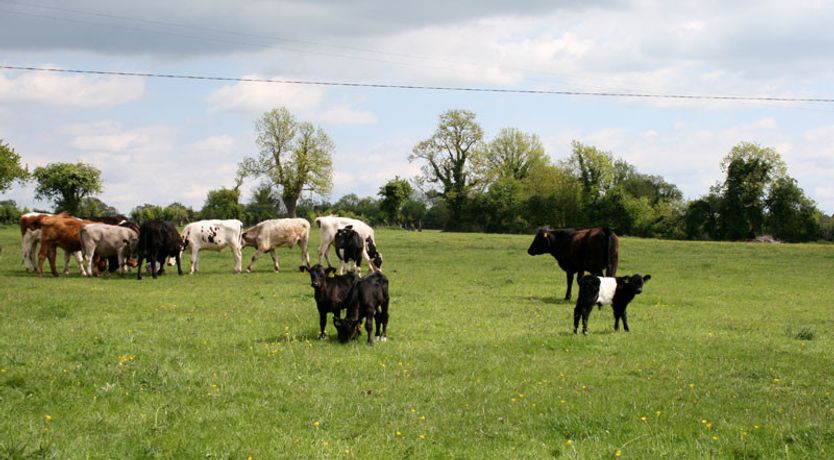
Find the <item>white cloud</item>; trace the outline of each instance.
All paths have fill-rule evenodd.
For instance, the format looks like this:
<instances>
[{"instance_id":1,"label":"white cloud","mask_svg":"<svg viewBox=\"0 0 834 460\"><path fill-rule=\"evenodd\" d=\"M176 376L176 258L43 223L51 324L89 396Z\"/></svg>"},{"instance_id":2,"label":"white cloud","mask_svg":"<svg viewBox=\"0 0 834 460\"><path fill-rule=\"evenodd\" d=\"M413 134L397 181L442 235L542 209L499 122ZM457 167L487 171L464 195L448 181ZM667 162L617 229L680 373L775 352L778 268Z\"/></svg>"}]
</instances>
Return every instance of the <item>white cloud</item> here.
<instances>
[{"instance_id":1,"label":"white cloud","mask_svg":"<svg viewBox=\"0 0 834 460\"><path fill-rule=\"evenodd\" d=\"M244 82L239 82L215 91L208 96L208 101L213 104L213 110L231 112L240 112L258 115L279 106L285 106L292 112L308 113L320 104L324 96L324 90L320 87L305 85L276 83ZM249 75L242 78L251 79L264 79L264 77L253 75ZM268 80L286 80L287 78L279 76L273 76Z\"/></svg>"},{"instance_id":2,"label":"white cloud","mask_svg":"<svg viewBox=\"0 0 834 460\"><path fill-rule=\"evenodd\" d=\"M334 124L372 124L377 122L377 118L373 113L355 109L345 106L336 106L332 108L324 110L318 117L321 121Z\"/></svg>"},{"instance_id":3,"label":"white cloud","mask_svg":"<svg viewBox=\"0 0 834 460\"><path fill-rule=\"evenodd\" d=\"M113 76L96 76L63 74L34 71L29 71L13 77L0 72L0 103L17 102L76 108L108 108L140 99L145 92L145 80L141 78L124 78Z\"/></svg>"}]
</instances>

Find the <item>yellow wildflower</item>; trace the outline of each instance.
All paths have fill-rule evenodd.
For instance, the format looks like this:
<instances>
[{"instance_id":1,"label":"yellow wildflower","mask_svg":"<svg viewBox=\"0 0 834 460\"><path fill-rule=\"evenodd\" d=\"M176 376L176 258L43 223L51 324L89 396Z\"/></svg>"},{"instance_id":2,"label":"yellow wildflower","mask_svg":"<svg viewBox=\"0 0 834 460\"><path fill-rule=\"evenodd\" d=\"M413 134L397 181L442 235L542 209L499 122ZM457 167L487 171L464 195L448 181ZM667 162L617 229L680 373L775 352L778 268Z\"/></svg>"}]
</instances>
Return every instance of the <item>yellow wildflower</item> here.
<instances>
[{"instance_id":1,"label":"yellow wildflower","mask_svg":"<svg viewBox=\"0 0 834 460\"><path fill-rule=\"evenodd\" d=\"M51 415L46 415L43 417L46 422L49 422L53 420L51 419L53 419Z\"/></svg>"},{"instance_id":2,"label":"yellow wildflower","mask_svg":"<svg viewBox=\"0 0 834 460\"><path fill-rule=\"evenodd\" d=\"M620 457L622 455L622 451L619 449L617 449L614 454L615 457Z\"/></svg>"}]
</instances>

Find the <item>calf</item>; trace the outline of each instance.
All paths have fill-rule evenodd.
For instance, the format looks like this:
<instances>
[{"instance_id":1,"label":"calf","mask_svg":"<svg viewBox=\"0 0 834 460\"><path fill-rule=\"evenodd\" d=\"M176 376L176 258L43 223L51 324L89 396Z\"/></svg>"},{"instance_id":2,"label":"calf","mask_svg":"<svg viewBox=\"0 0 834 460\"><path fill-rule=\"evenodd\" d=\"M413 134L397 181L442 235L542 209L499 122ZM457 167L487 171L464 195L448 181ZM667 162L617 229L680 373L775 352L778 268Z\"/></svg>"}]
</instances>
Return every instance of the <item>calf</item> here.
<instances>
[{"instance_id":1,"label":"calf","mask_svg":"<svg viewBox=\"0 0 834 460\"><path fill-rule=\"evenodd\" d=\"M367 238L364 243L359 233L354 230L352 224L337 230L335 235L334 242L335 251L337 256L340 260L340 266L349 265L349 271L360 271L363 250L367 252L368 256L373 264L377 269L381 269L382 260L371 237Z\"/></svg>"},{"instance_id":2,"label":"calf","mask_svg":"<svg viewBox=\"0 0 834 460\"><path fill-rule=\"evenodd\" d=\"M199 270L199 251L204 250L220 251L226 247L230 247L235 262L234 273L240 273L242 264L241 247L241 236L242 222L236 219L220 220L200 220L189 224L183 230L183 250L190 247L190 273L193 274Z\"/></svg>"},{"instance_id":3,"label":"calf","mask_svg":"<svg viewBox=\"0 0 834 460\"><path fill-rule=\"evenodd\" d=\"M21 246L25 272L37 272L37 248L41 238L41 228L43 220L50 217L54 217L53 214L35 212L23 214L19 221L21 233ZM74 256L78 262L79 270L83 275L83 260L80 252L73 253L65 252L63 274L69 274L69 260L70 256ZM71 217L67 214L60 214L65 217Z\"/></svg>"},{"instance_id":4,"label":"calf","mask_svg":"<svg viewBox=\"0 0 834 460\"><path fill-rule=\"evenodd\" d=\"M76 257L79 263L79 267L82 274L86 274L81 256L81 250L80 229L82 225L89 224L93 222L76 218L65 214L60 214L44 218L41 222L40 248L38 256L38 263L36 269L37 275L42 276L44 260L48 258L53 276L58 276L55 264L56 253L59 246L68 254L77 253Z\"/></svg>"},{"instance_id":5,"label":"calf","mask_svg":"<svg viewBox=\"0 0 834 460\"><path fill-rule=\"evenodd\" d=\"M308 268L303 266L302 271L309 271L312 286L314 290L314 296L319 314L320 335L320 339L325 337L326 315L331 312L334 316L334 324L339 318L341 310L346 308L345 302L348 298L359 279L358 275L352 273L344 275L329 276L334 274L336 270L331 267L324 269L320 263Z\"/></svg>"},{"instance_id":6,"label":"calf","mask_svg":"<svg viewBox=\"0 0 834 460\"><path fill-rule=\"evenodd\" d=\"M387 341L387 326L389 317L388 310L389 305L388 280L382 272L376 272L368 275L357 282L347 302L347 312L344 321L334 316L334 324L337 328L339 340L344 343L357 337L361 322L365 320L365 327L368 337L368 345L373 345L374 339L383 342ZM373 321L376 325L376 333L372 336Z\"/></svg>"},{"instance_id":7,"label":"calf","mask_svg":"<svg viewBox=\"0 0 834 460\"><path fill-rule=\"evenodd\" d=\"M157 219L143 222L140 229L137 248L138 266L137 279L142 280L142 261L147 258L152 276L155 280L158 274L164 273L164 263L166 256L175 258L178 274L182 275L180 254L182 250L182 241L174 226L168 222Z\"/></svg>"},{"instance_id":8,"label":"calf","mask_svg":"<svg viewBox=\"0 0 834 460\"><path fill-rule=\"evenodd\" d=\"M334 245L336 233L339 229L349 226L359 234L362 242L370 241L375 245L374 231L370 226L360 220L336 216L325 216L320 217L315 220L317 226L321 229L320 236L320 245L318 253L318 263L322 264L322 258L326 259L328 266L332 266L328 255L330 246ZM379 269L373 264L364 243L361 254L364 260L367 261L369 268L373 273ZM380 262L381 264L381 256L377 252Z\"/></svg>"},{"instance_id":9,"label":"calf","mask_svg":"<svg viewBox=\"0 0 834 460\"><path fill-rule=\"evenodd\" d=\"M629 276L617 277L601 277L590 275L586 275L579 280L579 294L574 311L574 334L577 333L579 322L581 317L583 328L583 334L587 336L587 325L590 312L596 303L601 310L602 305L612 305L615 319L615 331L619 329L619 322L622 318L624 330L629 331L627 319L626 308L636 295L641 293L645 282L651 279L651 275L642 276L638 274Z\"/></svg>"},{"instance_id":10,"label":"calf","mask_svg":"<svg viewBox=\"0 0 834 460\"><path fill-rule=\"evenodd\" d=\"M128 227L98 223L94 223L81 226L80 233L82 248L86 263L87 276L93 276L93 260L96 255L103 259L112 257L116 258L115 264L120 276L124 275L124 267L129 259L136 251L138 239L138 231Z\"/></svg>"},{"instance_id":11,"label":"calf","mask_svg":"<svg viewBox=\"0 0 834 460\"><path fill-rule=\"evenodd\" d=\"M300 218L287 218L285 219L273 219L261 222L255 226L246 230L241 234L242 248L249 246L255 247L256 251L247 267L247 272L251 272L252 267L257 259L265 252L269 253L273 259L275 272L281 271L275 248L285 246L291 248L297 243L301 250L301 261L300 270L310 266L308 251L308 244L310 225L306 219Z\"/></svg>"}]
</instances>

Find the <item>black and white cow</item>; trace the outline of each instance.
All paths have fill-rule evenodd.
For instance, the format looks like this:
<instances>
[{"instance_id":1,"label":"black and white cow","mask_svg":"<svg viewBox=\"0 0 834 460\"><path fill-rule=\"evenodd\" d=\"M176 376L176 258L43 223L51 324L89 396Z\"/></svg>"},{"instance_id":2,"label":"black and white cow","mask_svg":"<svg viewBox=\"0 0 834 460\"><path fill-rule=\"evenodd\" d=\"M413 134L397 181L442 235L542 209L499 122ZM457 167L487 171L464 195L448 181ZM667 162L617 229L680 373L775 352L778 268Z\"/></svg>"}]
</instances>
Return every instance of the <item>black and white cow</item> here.
<instances>
[{"instance_id":1,"label":"black and white cow","mask_svg":"<svg viewBox=\"0 0 834 460\"><path fill-rule=\"evenodd\" d=\"M242 246L241 235L243 225L241 221L236 219L222 220L212 219L214 220L203 220L187 224L182 234L183 250L190 248L190 273L193 274L199 271L199 251L204 250L220 251L228 246L231 250L235 262L234 273L240 273L242 264Z\"/></svg>"},{"instance_id":2,"label":"black and white cow","mask_svg":"<svg viewBox=\"0 0 834 460\"><path fill-rule=\"evenodd\" d=\"M583 326L583 334L587 336L587 325L589 316L594 306L612 305L615 319L615 330L619 330L619 323L622 318L624 330L629 331L626 309L635 296L641 293L645 282L651 279L651 275L642 276L638 274L629 276L615 277L602 277L587 275L579 279L579 294L574 311L574 334L577 333L580 318Z\"/></svg>"},{"instance_id":3,"label":"black and white cow","mask_svg":"<svg viewBox=\"0 0 834 460\"><path fill-rule=\"evenodd\" d=\"M348 271L360 271L363 255L363 251L367 251L367 254L373 264L377 269L381 269L382 261L382 257L377 250L373 240L370 236L366 238L364 245L360 234L354 230L352 224L337 230L335 235L334 242L335 251L337 256L340 260L340 266L348 266Z\"/></svg>"}]
</instances>

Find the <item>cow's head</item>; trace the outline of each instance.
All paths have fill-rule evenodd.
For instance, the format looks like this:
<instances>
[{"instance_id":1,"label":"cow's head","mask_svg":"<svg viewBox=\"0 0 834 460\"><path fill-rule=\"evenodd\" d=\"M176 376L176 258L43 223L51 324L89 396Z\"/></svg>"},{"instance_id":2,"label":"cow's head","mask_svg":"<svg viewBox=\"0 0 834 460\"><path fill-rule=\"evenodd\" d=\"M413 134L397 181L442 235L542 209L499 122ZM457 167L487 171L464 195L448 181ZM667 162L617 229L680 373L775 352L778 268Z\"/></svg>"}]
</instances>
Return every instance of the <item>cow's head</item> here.
<instances>
[{"instance_id":1,"label":"cow's head","mask_svg":"<svg viewBox=\"0 0 834 460\"><path fill-rule=\"evenodd\" d=\"M644 283L651 279L651 275L642 276L638 274L635 274L630 276L617 277L618 288L624 288L631 289L635 295L641 293L643 288Z\"/></svg>"},{"instance_id":2,"label":"cow's head","mask_svg":"<svg viewBox=\"0 0 834 460\"><path fill-rule=\"evenodd\" d=\"M324 284L327 278L335 273L335 269L329 266L326 270L321 264L317 264L311 267L301 266L300 270L309 272L311 281L311 286L315 289L320 289Z\"/></svg>"},{"instance_id":3,"label":"cow's head","mask_svg":"<svg viewBox=\"0 0 834 460\"><path fill-rule=\"evenodd\" d=\"M344 319L334 317L333 321L337 331L337 335L340 342L345 343L358 337L359 333L360 322L358 320Z\"/></svg>"},{"instance_id":4,"label":"cow's head","mask_svg":"<svg viewBox=\"0 0 834 460\"><path fill-rule=\"evenodd\" d=\"M382 258L381 253L379 253L374 243L373 239L369 236L366 240L365 244L368 255L374 265L377 269L381 269L382 262Z\"/></svg>"},{"instance_id":5,"label":"cow's head","mask_svg":"<svg viewBox=\"0 0 834 460\"><path fill-rule=\"evenodd\" d=\"M533 241L527 251L529 255L537 255L550 253L551 247L555 239L554 230L546 227L542 227L538 229Z\"/></svg>"}]
</instances>

